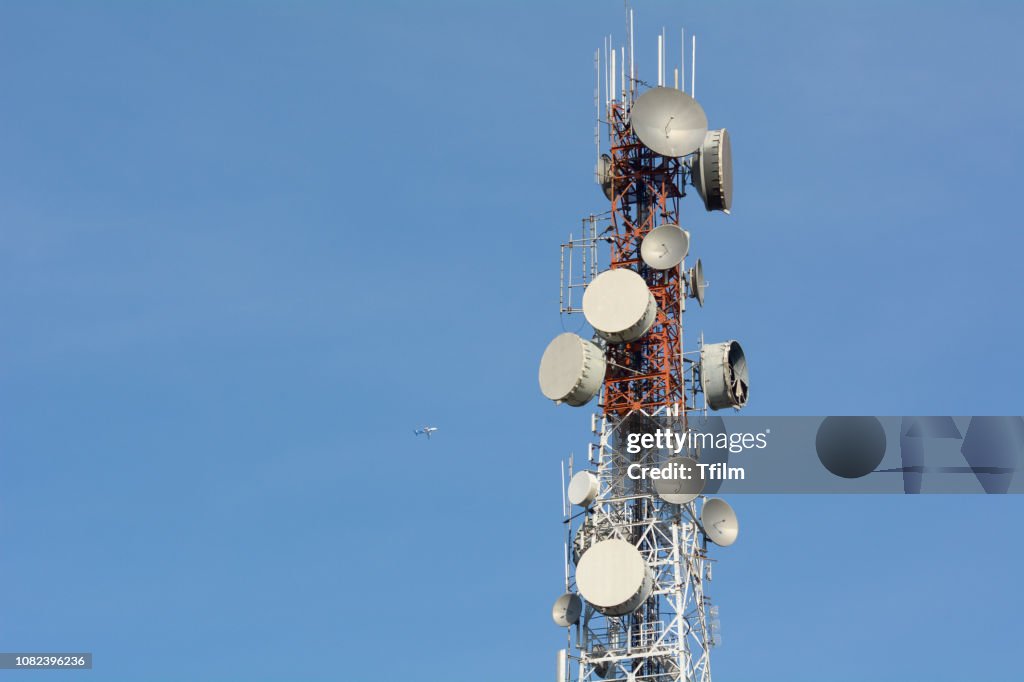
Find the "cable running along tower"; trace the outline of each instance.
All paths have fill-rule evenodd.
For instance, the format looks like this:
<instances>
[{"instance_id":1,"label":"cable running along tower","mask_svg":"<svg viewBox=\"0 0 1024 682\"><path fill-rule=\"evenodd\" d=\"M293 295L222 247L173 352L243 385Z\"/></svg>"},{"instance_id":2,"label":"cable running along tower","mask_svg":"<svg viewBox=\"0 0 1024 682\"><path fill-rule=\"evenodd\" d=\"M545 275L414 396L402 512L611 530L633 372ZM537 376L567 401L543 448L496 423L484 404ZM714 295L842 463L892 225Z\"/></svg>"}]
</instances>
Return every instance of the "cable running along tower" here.
<instances>
[{"instance_id":1,"label":"cable running along tower","mask_svg":"<svg viewBox=\"0 0 1024 682\"><path fill-rule=\"evenodd\" d=\"M609 36L596 55L596 177L611 209L584 218L581 233L562 244L560 313L583 315L593 331L591 338L563 332L548 345L540 362L539 383L544 396L555 402L582 408L597 399L585 463L568 462L568 487L563 464L563 523L566 530L564 592L555 602L551 617L566 630L566 647L557 653L557 682L611 680L654 682L711 681L710 650L720 642L717 613L705 589L713 576L708 544L731 545L738 535L737 517L726 501L705 496L705 481L631 476L630 472L681 465L695 471L702 452L688 445L683 451L640 447L629 436L669 427L678 434L715 428L709 410L739 409L748 401L749 379L744 353L737 341L698 345L694 351L685 351L683 317L688 298L703 306L706 285L701 260L687 268L691 234L682 228L680 209L690 186L699 196L706 211L730 212L732 194L730 140L726 129L709 130L706 114L694 98L696 40L691 36L689 93L686 86L686 35L681 33L681 60L670 85L666 67L666 34L659 34L657 84L652 86L636 77L632 9L625 46L616 47ZM600 126L608 133L602 149Z\"/></svg>"}]
</instances>

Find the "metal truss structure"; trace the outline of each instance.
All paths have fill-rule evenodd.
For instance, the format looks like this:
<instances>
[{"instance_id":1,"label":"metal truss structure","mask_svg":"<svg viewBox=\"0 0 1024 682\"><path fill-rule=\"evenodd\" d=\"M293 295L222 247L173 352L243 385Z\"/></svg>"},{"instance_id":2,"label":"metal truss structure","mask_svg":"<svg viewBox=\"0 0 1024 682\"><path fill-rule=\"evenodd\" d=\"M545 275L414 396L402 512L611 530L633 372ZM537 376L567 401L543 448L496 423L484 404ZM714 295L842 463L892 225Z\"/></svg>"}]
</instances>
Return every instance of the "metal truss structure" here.
<instances>
[{"instance_id":1,"label":"metal truss structure","mask_svg":"<svg viewBox=\"0 0 1024 682\"><path fill-rule=\"evenodd\" d=\"M647 266L639 254L643 237L662 223L680 224L680 207L690 170L685 159L661 156L639 142L629 123L629 108L635 94L632 88L619 100L611 100L606 107L610 157L610 213L583 219L583 237L563 243L561 313L582 312L573 299L573 290L582 290L597 273L596 250L603 241L610 246L609 268L631 268L643 277L658 304L655 325L637 341L610 345L595 337L607 354L607 369L600 397L600 412L592 417L593 442L588 447L588 469L595 472L600 484L596 501L585 510L563 507L566 533L565 591L576 592L575 567L578 557L594 542L614 538L627 541L639 550L654 575L654 588L644 604L624 616L608 616L587 604L579 622L567 630L567 649L560 654L560 681L593 682L616 680L643 682L711 682L710 649L718 643L717 610L704 592L712 574L706 538L698 523L704 496L682 506L666 502L653 490L649 479L634 480L626 474L631 465L662 466L670 453L648 450L630 455L625 446L629 433L652 431L655 416L659 426L685 433L689 419L707 415L700 380L699 351L684 354L682 321L688 284L685 263L663 271ZM697 459L699 453L680 453ZM567 470L573 475L572 459Z\"/></svg>"},{"instance_id":2,"label":"metal truss structure","mask_svg":"<svg viewBox=\"0 0 1024 682\"><path fill-rule=\"evenodd\" d=\"M685 167L679 159L659 155L647 148L637 139L628 122L628 112L624 103L611 102L608 119L612 163L610 168L611 200L610 268L631 268L643 276L658 305L657 319L652 329L639 340L609 349L609 368L604 383L603 406L605 413L623 415L635 410L652 411L662 407L682 405L684 396L682 338L683 265L662 271L648 267L640 257L639 250L643 237L657 226L666 223L679 224L679 206L685 185Z\"/></svg>"},{"instance_id":3,"label":"metal truss structure","mask_svg":"<svg viewBox=\"0 0 1024 682\"><path fill-rule=\"evenodd\" d=\"M707 555L707 542L698 525L700 498L686 505L665 503L653 490L649 479L634 480L626 474L631 464L653 467L663 464L667 453L650 450L630 455L624 446L630 432L650 431L653 421L642 410L625 415L594 415L593 433L596 439L588 449L600 483L599 495L591 508L565 517L566 532L565 573L567 591L575 591L574 570L579 556L595 541L615 538L627 541L639 549L655 578L651 595L638 610L623 616L607 616L588 605L580 622L568 632L568 650L577 663L574 681L625 680L642 682L711 681L710 649L718 643L716 612L705 592L705 584L711 580L713 560Z\"/></svg>"}]
</instances>

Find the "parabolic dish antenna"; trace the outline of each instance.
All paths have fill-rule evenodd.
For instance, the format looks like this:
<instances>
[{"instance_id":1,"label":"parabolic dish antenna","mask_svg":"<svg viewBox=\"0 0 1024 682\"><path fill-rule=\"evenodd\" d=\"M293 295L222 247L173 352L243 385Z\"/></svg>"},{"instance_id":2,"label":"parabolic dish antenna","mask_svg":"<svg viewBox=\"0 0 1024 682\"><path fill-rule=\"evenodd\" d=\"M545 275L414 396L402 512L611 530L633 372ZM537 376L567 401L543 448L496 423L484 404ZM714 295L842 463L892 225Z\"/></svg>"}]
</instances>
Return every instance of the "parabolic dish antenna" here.
<instances>
[{"instance_id":1,"label":"parabolic dish antenna","mask_svg":"<svg viewBox=\"0 0 1024 682\"><path fill-rule=\"evenodd\" d=\"M585 318L594 328L598 335L612 343L631 342L643 336L655 323L657 308L656 301L643 278L634 271L625 267L601 272L588 285L583 296L582 305Z\"/></svg>"},{"instance_id":2,"label":"parabolic dish antenna","mask_svg":"<svg viewBox=\"0 0 1024 682\"><path fill-rule=\"evenodd\" d=\"M707 211L722 211L727 213L731 210L733 181L730 138L725 128L707 132L698 157L691 166L692 182L704 202Z\"/></svg>"},{"instance_id":3,"label":"parabolic dish antenna","mask_svg":"<svg viewBox=\"0 0 1024 682\"><path fill-rule=\"evenodd\" d=\"M583 507L588 507L594 500L597 496L599 489L599 481L596 475L589 471L578 471L571 479L568 488L568 498L571 504Z\"/></svg>"},{"instance_id":4,"label":"parabolic dish antenna","mask_svg":"<svg viewBox=\"0 0 1024 682\"><path fill-rule=\"evenodd\" d=\"M694 267L690 268L688 273L689 287L689 296L696 299L701 307L703 306L705 294L705 290L707 285L704 276L702 262L699 258Z\"/></svg>"},{"instance_id":5,"label":"parabolic dish antenna","mask_svg":"<svg viewBox=\"0 0 1024 682\"><path fill-rule=\"evenodd\" d=\"M587 549L579 561L576 571L576 581L578 589L587 602L606 615L624 615L633 611L645 601L653 589L653 574L641 554L631 543L618 539L609 539L598 542Z\"/></svg>"},{"instance_id":6,"label":"parabolic dish antenna","mask_svg":"<svg viewBox=\"0 0 1024 682\"><path fill-rule=\"evenodd\" d=\"M549 399L559 403L564 402L574 406L582 406L588 402L600 391L605 375L606 363L603 351L595 344L572 333L563 333L555 338L547 347L542 357L539 372L539 382L542 393Z\"/></svg>"},{"instance_id":7,"label":"parabolic dish antenna","mask_svg":"<svg viewBox=\"0 0 1024 682\"><path fill-rule=\"evenodd\" d=\"M688 255L689 243L689 233L673 223L668 223L651 230L644 238L641 244L641 257L647 265L658 270L666 270L676 266Z\"/></svg>"},{"instance_id":8,"label":"parabolic dish antenna","mask_svg":"<svg viewBox=\"0 0 1024 682\"><path fill-rule=\"evenodd\" d=\"M630 120L634 131L642 143L653 151L664 156L681 157L697 151L703 142L707 131L707 117L701 106L689 95L673 88L658 87L645 91L634 103L630 112Z\"/></svg>"},{"instance_id":9,"label":"parabolic dish antenna","mask_svg":"<svg viewBox=\"0 0 1024 682\"><path fill-rule=\"evenodd\" d=\"M733 341L704 345L701 350L701 377L703 389L709 406L715 410L731 407L738 409L747 403L749 392L749 372L744 353L738 342Z\"/></svg>"},{"instance_id":10,"label":"parabolic dish antenna","mask_svg":"<svg viewBox=\"0 0 1024 682\"><path fill-rule=\"evenodd\" d=\"M556 600L552 609L552 617L555 624L565 628L578 623L583 607L582 601L578 595L574 593L565 593Z\"/></svg>"},{"instance_id":11,"label":"parabolic dish antenna","mask_svg":"<svg viewBox=\"0 0 1024 682\"><path fill-rule=\"evenodd\" d=\"M701 524L708 539L720 546L730 546L736 541L738 534L738 520L735 512L731 506L724 500L716 498L705 500L701 513Z\"/></svg>"},{"instance_id":12,"label":"parabolic dish antenna","mask_svg":"<svg viewBox=\"0 0 1024 682\"><path fill-rule=\"evenodd\" d=\"M612 176L611 172L612 164L612 158L607 154L602 154L599 158L596 171L596 180L601 187L607 199L611 200L613 197Z\"/></svg>"},{"instance_id":13,"label":"parabolic dish antenna","mask_svg":"<svg viewBox=\"0 0 1024 682\"><path fill-rule=\"evenodd\" d=\"M653 479L654 488L658 495L667 502L678 505L687 504L695 499L702 491L704 487L704 482L696 460L688 457L670 457L665 464L659 466L663 472L670 472L674 475L670 478L659 478Z\"/></svg>"}]
</instances>

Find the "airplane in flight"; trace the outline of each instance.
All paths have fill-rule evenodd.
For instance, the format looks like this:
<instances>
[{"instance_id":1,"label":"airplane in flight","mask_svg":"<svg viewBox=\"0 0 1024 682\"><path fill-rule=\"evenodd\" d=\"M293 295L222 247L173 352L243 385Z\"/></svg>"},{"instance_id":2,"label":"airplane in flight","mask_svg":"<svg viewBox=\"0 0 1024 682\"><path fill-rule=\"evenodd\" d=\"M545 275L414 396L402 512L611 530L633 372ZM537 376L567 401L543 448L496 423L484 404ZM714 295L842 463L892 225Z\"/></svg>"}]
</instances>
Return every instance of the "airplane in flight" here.
<instances>
[{"instance_id":1,"label":"airplane in flight","mask_svg":"<svg viewBox=\"0 0 1024 682\"><path fill-rule=\"evenodd\" d=\"M423 434L425 434L429 440L431 433L438 431L437 427L426 426L422 429L416 429L413 433L417 436Z\"/></svg>"}]
</instances>

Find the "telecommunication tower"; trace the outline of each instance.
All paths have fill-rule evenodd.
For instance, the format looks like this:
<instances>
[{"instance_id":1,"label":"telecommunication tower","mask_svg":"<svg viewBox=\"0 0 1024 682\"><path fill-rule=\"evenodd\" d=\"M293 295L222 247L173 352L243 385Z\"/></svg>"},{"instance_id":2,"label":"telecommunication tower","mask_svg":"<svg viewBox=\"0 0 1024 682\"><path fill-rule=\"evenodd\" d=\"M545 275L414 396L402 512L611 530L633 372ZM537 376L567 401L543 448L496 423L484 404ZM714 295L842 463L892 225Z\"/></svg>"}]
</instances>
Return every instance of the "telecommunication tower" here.
<instances>
[{"instance_id":1,"label":"telecommunication tower","mask_svg":"<svg viewBox=\"0 0 1024 682\"><path fill-rule=\"evenodd\" d=\"M651 468L700 460L699 447L673 453L662 449L627 447L629 436L669 425L683 435L712 410L743 407L749 395L749 375L743 350L735 340L684 349L683 320L687 298L703 307L706 287L702 260L687 268L691 234L681 227L680 207L688 185L694 188L707 211L729 212L732 199L731 143L726 129L709 130L706 114L694 98L696 39L691 36L690 87L686 92L684 33L682 62L668 85L665 32L659 34L657 85L638 79L634 55L633 12L629 10L626 44L617 48L610 37L595 55L597 119L608 135L603 154L599 129L595 134L597 151L596 179L610 205L609 211L584 218L582 235L562 243L560 313L582 313L594 333L590 339L571 333L560 334L545 348L538 377L543 395L555 402L582 408L597 398L586 464L568 461L568 487L563 464L563 521L566 530L564 590L551 611L555 624L567 628L566 647L557 653L557 682L611 680L655 682L711 680L710 650L720 642L716 609L705 590L713 575L708 543L730 546L738 535L737 516L725 500L703 496L704 481L638 479L629 475L631 465ZM599 266L607 247L607 269Z\"/></svg>"}]
</instances>

